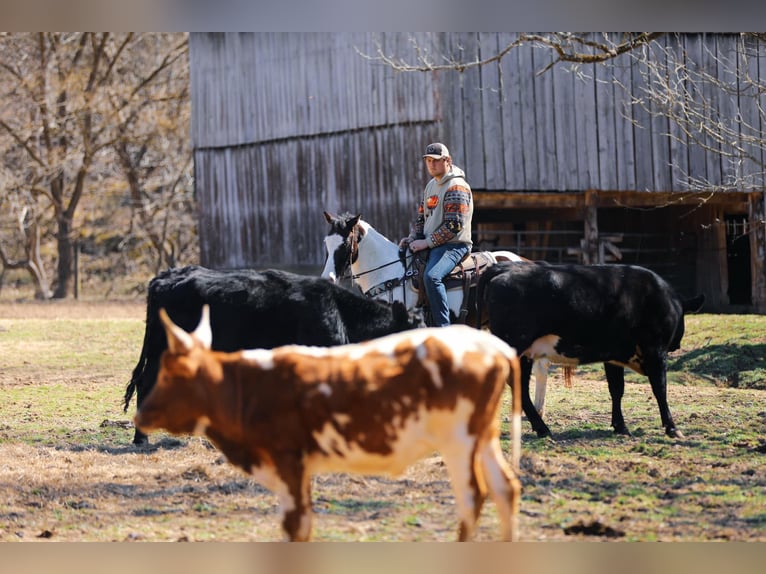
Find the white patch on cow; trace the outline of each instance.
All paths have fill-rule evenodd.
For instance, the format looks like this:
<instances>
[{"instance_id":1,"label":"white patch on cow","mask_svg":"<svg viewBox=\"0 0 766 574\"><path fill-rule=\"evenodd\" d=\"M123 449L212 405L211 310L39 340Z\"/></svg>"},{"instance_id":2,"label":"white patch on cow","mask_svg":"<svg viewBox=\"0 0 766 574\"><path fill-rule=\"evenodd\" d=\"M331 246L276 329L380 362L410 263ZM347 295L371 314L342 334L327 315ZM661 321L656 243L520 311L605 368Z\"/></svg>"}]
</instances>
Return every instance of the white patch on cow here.
<instances>
[{"instance_id":1,"label":"white patch on cow","mask_svg":"<svg viewBox=\"0 0 766 574\"><path fill-rule=\"evenodd\" d=\"M341 413L337 413L333 415L333 419L337 422L339 426L343 427L347 425L351 422L351 418L349 415Z\"/></svg>"},{"instance_id":2,"label":"white patch on cow","mask_svg":"<svg viewBox=\"0 0 766 574\"><path fill-rule=\"evenodd\" d=\"M282 522L287 512L295 510L297 506L294 496L290 492L287 485L282 479L273 466L269 465L251 467L250 474L254 480L272 492L277 498L279 502L279 520ZM310 510L302 515L300 524L297 535L300 539L306 539L310 533L312 517Z\"/></svg>"},{"instance_id":3,"label":"white patch on cow","mask_svg":"<svg viewBox=\"0 0 766 574\"><path fill-rule=\"evenodd\" d=\"M453 426L450 430L450 437L440 444L440 451L445 462L453 488L458 515L462 525L466 527L474 522L475 508L472 485L473 478L474 448L477 438L468 433L468 421L475 408L474 404L466 400L461 400L456 406L457 420L452 421Z\"/></svg>"},{"instance_id":4,"label":"white patch on cow","mask_svg":"<svg viewBox=\"0 0 766 574\"><path fill-rule=\"evenodd\" d=\"M325 244L327 256L325 266L321 274L322 278L328 279L333 282L337 282L337 277L335 273L334 257L334 253L343 242L343 238L337 234L333 234L325 237Z\"/></svg>"},{"instance_id":5,"label":"white patch on cow","mask_svg":"<svg viewBox=\"0 0 766 574\"><path fill-rule=\"evenodd\" d=\"M522 354L533 359L546 358L554 363L574 366L580 364L577 358L568 357L559 354L556 348L560 340L560 336L553 334L549 334L535 340Z\"/></svg>"},{"instance_id":6,"label":"white patch on cow","mask_svg":"<svg viewBox=\"0 0 766 574\"><path fill-rule=\"evenodd\" d=\"M477 352L486 353L499 352L510 358L516 358L516 351L500 339L486 331L482 331L466 325L451 325L447 327L414 329L396 333L361 343L325 347L297 345L288 345L271 350L257 349L243 351L243 358L260 364L265 368L273 368L273 355L293 353L309 357L322 358L326 357L345 358L354 361L359 360L369 353L374 353L393 357L395 349L402 344L408 344L413 347L419 347L427 338L436 338L449 347L453 353L456 367L461 367L464 352Z\"/></svg>"},{"instance_id":7,"label":"white patch on cow","mask_svg":"<svg viewBox=\"0 0 766 574\"><path fill-rule=\"evenodd\" d=\"M441 389L443 386L442 378L437 363L428 358L425 346L420 345L417 350L416 355L420 360L421 364L429 374L434 387Z\"/></svg>"},{"instance_id":8,"label":"white patch on cow","mask_svg":"<svg viewBox=\"0 0 766 574\"><path fill-rule=\"evenodd\" d=\"M366 451L355 441L349 441L329 422L318 432L314 434L314 438L325 453L312 455L305 463L312 474L316 472L350 472L364 474L388 474L394 476L400 475L412 464L430 452L446 448L459 450L466 442L475 440L467 435L468 421L475 408L474 402L463 398L458 401L455 409L427 410L424 405L405 419L398 417L389 421L382 421L371 416L368 424L385 429L390 439L391 454L383 455Z\"/></svg>"},{"instance_id":9,"label":"white patch on cow","mask_svg":"<svg viewBox=\"0 0 766 574\"><path fill-rule=\"evenodd\" d=\"M319 393L328 397L332 395L333 391L332 386L327 383L322 383L318 385L317 389Z\"/></svg>"},{"instance_id":10,"label":"white patch on cow","mask_svg":"<svg viewBox=\"0 0 766 574\"><path fill-rule=\"evenodd\" d=\"M211 420L206 416L200 416L197 420L192 434L198 436L205 436L205 431L211 425Z\"/></svg>"},{"instance_id":11,"label":"white patch on cow","mask_svg":"<svg viewBox=\"0 0 766 574\"><path fill-rule=\"evenodd\" d=\"M647 375L642 367L642 354L640 348L636 347L635 354L625 363L620 362L616 361L608 361L611 363L619 366L626 367L631 369L637 373L643 375Z\"/></svg>"},{"instance_id":12,"label":"white patch on cow","mask_svg":"<svg viewBox=\"0 0 766 574\"><path fill-rule=\"evenodd\" d=\"M242 351L242 359L256 364L264 370L270 370L274 368L273 354L273 350L263 349L253 349L249 350Z\"/></svg>"},{"instance_id":13,"label":"white patch on cow","mask_svg":"<svg viewBox=\"0 0 766 574\"><path fill-rule=\"evenodd\" d=\"M250 473L254 480L278 496L280 500L285 499L289 499L291 504L282 507L282 510L289 510L294 508L294 501L288 491L287 486L282 480L276 472L274 467L270 465L265 465L261 466L251 466Z\"/></svg>"}]
</instances>

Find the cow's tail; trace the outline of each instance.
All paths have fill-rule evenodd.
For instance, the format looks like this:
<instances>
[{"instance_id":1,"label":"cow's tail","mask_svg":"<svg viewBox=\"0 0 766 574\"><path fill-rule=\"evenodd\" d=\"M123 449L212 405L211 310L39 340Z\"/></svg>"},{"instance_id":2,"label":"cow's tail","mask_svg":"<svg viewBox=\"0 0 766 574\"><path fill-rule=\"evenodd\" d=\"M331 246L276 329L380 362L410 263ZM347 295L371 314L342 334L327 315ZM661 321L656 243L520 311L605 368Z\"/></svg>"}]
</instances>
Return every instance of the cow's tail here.
<instances>
[{"instance_id":1,"label":"cow's tail","mask_svg":"<svg viewBox=\"0 0 766 574\"><path fill-rule=\"evenodd\" d=\"M131 399L136 392L145 371L148 359L148 352L151 334L155 328L154 323L158 314L153 308L150 302L152 298L151 295L147 298L147 313L145 323L145 332L140 356L138 361L132 372L131 379L127 385L124 397L124 412L127 412Z\"/></svg>"},{"instance_id":2,"label":"cow's tail","mask_svg":"<svg viewBox=\"0 0 766 574\"><path fill-rule=\"evenodd\" d=\"M570 366L563 366L562 370L563 372L564 384L566 389L571 389L573 385L573 381L574 367Z\"/></svg>"},{"instance_id":3,"label":"cow's tail","mask_svg":"<svg viewBox=\"0 0 766 574\"><path fill-rule=\"evenodd\" d=\"M483 319L483 312L485 301L485 287L489 277L493 276L492 270L495 268L496 264L491 266L482 273L479 278L476 289L476 323L475 327L481 330L484 324Z\"/></svg>"},{"instance_id":4,"label":"cow's tail","mask_svg":"<svg viewBox=\"0 0 766 574\"><path fill-rule=\"evenodd\" d=\"M705 294L699 294L697 296L682 300L682 306L684 313L695 313L699 312L704 304L705 300Z\"/></svg>"}]
</instances>

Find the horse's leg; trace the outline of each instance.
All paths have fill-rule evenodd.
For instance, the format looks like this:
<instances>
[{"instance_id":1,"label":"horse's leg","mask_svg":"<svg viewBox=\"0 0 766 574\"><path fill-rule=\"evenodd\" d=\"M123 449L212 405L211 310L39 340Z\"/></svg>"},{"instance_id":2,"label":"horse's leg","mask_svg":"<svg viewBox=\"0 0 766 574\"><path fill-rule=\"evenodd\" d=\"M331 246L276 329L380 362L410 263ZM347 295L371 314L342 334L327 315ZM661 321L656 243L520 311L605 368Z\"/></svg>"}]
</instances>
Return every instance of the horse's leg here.
<instances>
[{"instance_id":1,"label":"horse's leg","mask_svg":"<svg viewBox=\"0 0 766 574\"><path fill-rule=\"evenodd\" d=\"M535 406L529 396L529 387L530 377L533 365L533 361L525 356L520 356L521 371L522 399L522 408L533 429L539 437L544 437L551 436L551 432L536 409Z\"/></svg>"},{"instance_id":2,"label":"horse's leg","mask_svg":"<svg viewBox=\"0 0 766 574\"><path fill-rule=\"evenodd\" d=\"M533 373L536 380L534 406L541 417L545 417L545 398L547 387L548 369L549 371L550 361L545 358L536 359L533 365Z\"/></svg>"}]
</instances>

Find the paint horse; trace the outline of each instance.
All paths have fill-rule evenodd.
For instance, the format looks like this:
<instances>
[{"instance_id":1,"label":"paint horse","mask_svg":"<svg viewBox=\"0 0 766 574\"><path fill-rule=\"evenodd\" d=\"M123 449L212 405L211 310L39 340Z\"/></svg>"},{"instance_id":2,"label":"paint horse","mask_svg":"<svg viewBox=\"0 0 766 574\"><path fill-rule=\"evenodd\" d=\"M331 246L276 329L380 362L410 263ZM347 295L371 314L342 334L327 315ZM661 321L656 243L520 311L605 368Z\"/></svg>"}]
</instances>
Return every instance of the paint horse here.
<instances>
[{"instance_id":1,"label":"paint horse","mask_svg":"<svg viewBox=\"0 0 766 574\"><path fill-rule=\"evenodd\" d=\"M324 216L331 228L325 239L327 258L321 276L334 282L349 277L366 296L391 302L402 301L408 309L417 306L419 299L419 290L413 282L419 280L417 267L413 262L412 252L401 253L397 244L388 239L358 215L349 214L334 215L325 211ZM461 281L456 281L452 287L448 277L445 283L453 323L466 323L482 328L477 323L474 310L463 301L468 291ZM534 363L535 387L535 408L544 416L544 402L547 385L548 360L542 359ZM501 261L530 261L510 251L482 251L470 255L479 261L474 264L490 266ZM476 286L470 288L470 296L475 301ZM459 265L453 274L461 274Z\"/></svg>"}]
</instances>

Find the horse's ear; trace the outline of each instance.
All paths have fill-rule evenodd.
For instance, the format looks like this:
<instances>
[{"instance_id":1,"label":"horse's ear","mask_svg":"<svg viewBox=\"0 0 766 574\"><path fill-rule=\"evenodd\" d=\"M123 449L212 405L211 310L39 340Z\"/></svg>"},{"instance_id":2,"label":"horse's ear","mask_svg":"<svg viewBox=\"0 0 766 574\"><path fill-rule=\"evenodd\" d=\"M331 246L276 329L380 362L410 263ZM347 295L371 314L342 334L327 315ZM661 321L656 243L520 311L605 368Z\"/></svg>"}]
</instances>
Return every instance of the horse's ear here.
<instances>
[{"instance_id":1,"label":"horse's ear","mask_svg":"<svg viewBox=\"0 0 766 574\"><path fill-rule=\"evenodd\" d=\"M349 221L348 225L351 229L352 228L357 225L361 218L361 214L358 214L355 216L350 220Z\"/></svg>"},{"instance_id":2,"label":"horse's ear","mask_svg":"<svg viewBox=\"0 0 766 574\"><path fill-rule=\"evenodd\" d=\"M334 219L336 219L336 216L334 216L326 211L324 211L324 216L327 222L331 224L332 224Z\"/></svg>"}]
</instances>

